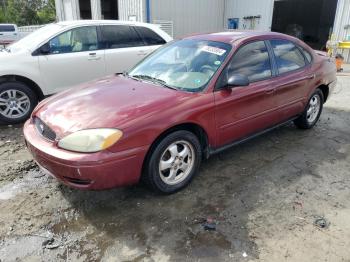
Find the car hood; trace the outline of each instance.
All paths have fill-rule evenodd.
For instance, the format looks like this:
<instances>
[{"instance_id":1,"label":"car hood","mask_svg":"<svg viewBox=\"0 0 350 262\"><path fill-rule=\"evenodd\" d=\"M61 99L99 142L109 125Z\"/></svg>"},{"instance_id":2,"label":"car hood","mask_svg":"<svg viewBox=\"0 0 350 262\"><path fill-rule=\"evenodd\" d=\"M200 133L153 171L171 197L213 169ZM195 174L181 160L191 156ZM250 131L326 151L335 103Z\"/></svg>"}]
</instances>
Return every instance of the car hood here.
<instances>
[{"instance_id":1,"label":"car hood","mask_svg":"<svg viewBox=\"0 0 350 262\"><path fill-rule=\"evenodd\" d=\"M169 109L191 97L193 93L184 92L170 89L149 83L142 82L121 76L114 76L78 86L60 93L49 98L40 103L34 111L32 115L38 117L51 128L55 131L58 136L62 137L70 133L80 130L94 128L116 128L123 129L138 122L137 119L151 117L164 110Z\"/></svg>"}]
</instances>

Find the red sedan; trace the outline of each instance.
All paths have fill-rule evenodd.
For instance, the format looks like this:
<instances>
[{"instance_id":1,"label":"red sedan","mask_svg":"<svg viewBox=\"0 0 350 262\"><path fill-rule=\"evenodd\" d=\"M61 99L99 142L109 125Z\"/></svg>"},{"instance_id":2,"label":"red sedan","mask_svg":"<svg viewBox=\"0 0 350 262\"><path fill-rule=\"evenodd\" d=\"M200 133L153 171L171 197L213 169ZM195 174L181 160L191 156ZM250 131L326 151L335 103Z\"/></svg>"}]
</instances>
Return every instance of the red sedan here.
<instances>
[{"instance_id":1,"label":"red sedan","mask_svg":"<svg viewBox=\"0 0 350 262\"><path fill-rule=\"evenodd\" d=\"M142 180L152 188L163 193L172 193L186 186L198 171L202 159L214 154L289 121L304 129L312 128L319 119L324 103L329 97L336 82L336 69L333 61L321 53L317 53L300 40L279 33L242 32L228 32L193 36L172 42L157 50L124 75L113 76L83 85L56 95L41 102L25 125L24 133L28 148L40 167L67 185L82 189L104 189L134 184Z\"/></svg>"}]
</instances>

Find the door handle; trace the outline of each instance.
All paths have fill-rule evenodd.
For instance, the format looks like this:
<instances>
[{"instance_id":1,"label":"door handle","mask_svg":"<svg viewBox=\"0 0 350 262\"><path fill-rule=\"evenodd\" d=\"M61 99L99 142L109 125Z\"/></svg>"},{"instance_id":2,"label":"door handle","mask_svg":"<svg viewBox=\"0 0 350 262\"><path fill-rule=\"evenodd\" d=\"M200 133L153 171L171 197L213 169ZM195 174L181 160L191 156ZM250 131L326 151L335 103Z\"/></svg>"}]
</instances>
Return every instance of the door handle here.
<instances>
[{"instance_id":1,"label":"door handle","mask_svg":"<svg viewBox=\"0 0 350 262\"><path fill-rule=\"evenodd\" d=\"M315 79L316 75L314 74L312 74L308 76L307 79Z\"/></svg>"},{"instance_id":2,"label":"door handle","mask_svg":"<svg viewBox=\"0 0 350 262\"><path fill-rule=\"evenodd\" d=\"M271 89L270 89L265 92L265 93L269 95L274 93L275 92L275 88Z\"/></svg>"},{"instance_id":3,"label":"door handle","mask_svg":"<svg viewBox=\"0 0 350 262\"><path fill-rule=\"evenodd\" d=\"M99 55L98 57L96 53L89 53L88 61L89 59L90 61L93 60L100 60L101 58Z\"/></svg>"}]
</instances>

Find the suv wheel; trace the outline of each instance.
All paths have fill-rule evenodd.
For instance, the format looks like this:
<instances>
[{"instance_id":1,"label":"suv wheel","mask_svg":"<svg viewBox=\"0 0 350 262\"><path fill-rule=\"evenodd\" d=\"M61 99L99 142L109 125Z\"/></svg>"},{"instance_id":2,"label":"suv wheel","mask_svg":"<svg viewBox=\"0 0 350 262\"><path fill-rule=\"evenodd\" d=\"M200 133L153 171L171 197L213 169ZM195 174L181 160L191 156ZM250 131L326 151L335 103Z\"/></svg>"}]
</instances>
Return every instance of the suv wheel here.
<instances>
[{"instance_id":1,"label":"suv wheel","mask_svg":"<svg viewBox=\"0 0 350 262\"><path fill-rule=\"evenodd\" d=\"M177 131L172 133L166 137L156 146L148 159L148 163L146 163L146 168L142 179L153 189L162 193L168 194L173 193L185 187L191 180L197 172L201 163L202 153L200 142L199 142L197 137L192 133L188 131Z\"/></svg>"},{"instance_id":2,"label":"suv wheel","mask_svg":"<svg viewBox=\"0 0 350 262\"><path fill-rule=\"evenodd\" d=\"M312 95L308 102L308 104L305 109L302 115L294 121L295 125L299 128L304 129L309 129L313 127L317 122L322 112L323 108L324 99L322 91L320 89L316 89L316 90Z\"/></svg>"},{"instance_id":3,"label":"suv wheel","mask_svg":"<svg viewBox=\"0 0 350 262\"><path fill-rule=\"evenodd\" d=\"M0 121L10 124L15 124L20 123L28 119L31 113L38 102L38 99L35 93L27 86L23 83L19 82L8 82L0 84Z\"/></svg>"}]
</instances>

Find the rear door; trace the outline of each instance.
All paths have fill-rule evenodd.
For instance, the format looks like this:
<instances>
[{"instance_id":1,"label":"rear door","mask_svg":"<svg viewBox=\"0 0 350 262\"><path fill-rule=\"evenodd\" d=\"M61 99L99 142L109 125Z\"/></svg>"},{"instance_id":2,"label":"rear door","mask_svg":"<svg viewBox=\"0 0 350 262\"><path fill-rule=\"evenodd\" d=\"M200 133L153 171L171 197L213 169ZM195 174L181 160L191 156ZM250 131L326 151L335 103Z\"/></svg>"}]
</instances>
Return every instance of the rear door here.
<instances>
[{"instance_id":1,"label":"rear door","mask_svg":"<svg viewBox=\"0 0 350 262\"><path fill-rule=\"evenodd\" d=\"M106 74L112 74L121 73L130 69L138 62L146 56L150 51L142 39L135 30L132 26L126 25L101 25L101 39L102 45L105 50L105 54Z\"/></svg>"},{"instance_id":2,"label":"rear door","mask_svg":"<svg viewBox=\"0 0 350 262\"><path fill-rule=\"evenodd\" d=\"M273 125L276 123L276 105L274 97L274 86L270 84L273 76L273 71L272 62L265 41L255 41L244 45L237 50L229 64L227 69L232 74L241 74L247 76L250 81L249 86L236 87L228 88L214 92L216 108L217 144L218 147L231 143L233 141L241 139Z\"/></svg>"},{"instance_id":3,"label":"rear door","mask_svg":"<svg viewBox=\"0 0 350 262\"><path fill-rule=\"evenodd\" d=\"M295 116L304 110L305 104L310 86L313 82L315 76L310 69L308 57L306 58L299 47L291 41L285 40L275 39L270 41L272 50L274 54L278 75L274 80L274 85L276 86L275 93L276 101L279 113L279 121L281 122Z\"/></svg>"},{"instance_id":4,"label":"rear door","mask_svg":"<svg viewBox=\"0 0 350 262\"><path fill-rule=\"evenodd\" d=\"M17 40L18 36L17 28L15 25L7 24L0 24L0 44L8 44L13 42Z\"/></svg>"},{"instance_id":5,"label":"rear door","mask_svg":"<svg viewBox=\"0 0 350 262\"><path fill-rule=\"evenodd\" d=\"M42 77L44 80L49 93L55 93L72 86L95 79L105 76L104 51L99 48L96 26L85 26L83 27L75 28L67 31L55 37L48 42L50 50L48 54L39 54L39 64Z\"/></svg>"}]
</instances>

